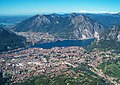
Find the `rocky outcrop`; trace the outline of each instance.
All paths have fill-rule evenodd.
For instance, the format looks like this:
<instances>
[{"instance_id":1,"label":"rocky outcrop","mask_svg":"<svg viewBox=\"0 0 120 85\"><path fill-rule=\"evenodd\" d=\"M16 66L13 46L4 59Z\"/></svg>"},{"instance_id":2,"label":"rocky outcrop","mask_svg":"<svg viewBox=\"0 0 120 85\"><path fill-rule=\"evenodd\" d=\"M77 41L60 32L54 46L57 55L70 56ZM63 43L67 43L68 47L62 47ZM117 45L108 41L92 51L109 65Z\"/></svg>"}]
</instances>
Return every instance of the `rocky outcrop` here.
<instances>
[{"instance_id":1,"label":"rocky outcrop","mask_svg":"<svg viewBox=\"0 0 120 85\"><path fill-rule=\"evenodd\" d=\"M101 38L101 39L108 40L120 41L120 26L115 26L117 25L114 26L106 31L102 37Z\"/></svg>"}]
</instances>

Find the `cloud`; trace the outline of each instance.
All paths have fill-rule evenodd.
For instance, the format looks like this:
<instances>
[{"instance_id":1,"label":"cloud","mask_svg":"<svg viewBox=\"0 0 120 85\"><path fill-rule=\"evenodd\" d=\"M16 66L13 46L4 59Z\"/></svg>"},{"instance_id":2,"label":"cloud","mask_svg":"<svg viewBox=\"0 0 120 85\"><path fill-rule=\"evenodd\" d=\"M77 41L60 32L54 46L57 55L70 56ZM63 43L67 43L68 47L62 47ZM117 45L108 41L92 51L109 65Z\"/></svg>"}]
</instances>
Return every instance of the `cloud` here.
<instances>
[{"instance_id":1,"label":"cloud","mask_svg":"<svg viewBox=\"0 0 120 85\"><path fill-rule=\"evenodd\" d=\"M80 10L81 13L87 13L87 11L85 10Z\"/></svg>"},{"instance_id":2,"label":"cloud","mask_svg":"<svg viewBox=\"0 0 120 85\"><path fill-rule=\"evenodd\" d=\"M83 10L78 11L81 13L109 13L114 14L119 12L115 12L105 11L91 11Z\"/></svg>"}]
</instances>

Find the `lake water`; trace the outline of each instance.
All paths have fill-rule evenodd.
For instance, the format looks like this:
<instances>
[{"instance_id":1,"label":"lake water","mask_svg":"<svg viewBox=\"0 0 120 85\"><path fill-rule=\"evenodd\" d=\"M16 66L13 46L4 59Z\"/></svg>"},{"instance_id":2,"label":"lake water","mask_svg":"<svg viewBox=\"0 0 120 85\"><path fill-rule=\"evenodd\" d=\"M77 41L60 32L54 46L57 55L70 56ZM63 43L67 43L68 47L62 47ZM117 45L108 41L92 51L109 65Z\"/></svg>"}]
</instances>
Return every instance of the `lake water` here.
<instances>
[{"instance_id":1,"label":"lake water","mask_svg":"<svg viewBox=\"0 0 120 85\"><path fill-rule=\"evenodd\" d=\"M76 46L84 47L89 45L96 39L87 39L85 40L66 40L54 42L48 43L38 44L34 44L36 45L32 46L32 48L36 48L34 47L39 48L50 49L54 47L63 47Z\"/></svg>"}]
</instances>

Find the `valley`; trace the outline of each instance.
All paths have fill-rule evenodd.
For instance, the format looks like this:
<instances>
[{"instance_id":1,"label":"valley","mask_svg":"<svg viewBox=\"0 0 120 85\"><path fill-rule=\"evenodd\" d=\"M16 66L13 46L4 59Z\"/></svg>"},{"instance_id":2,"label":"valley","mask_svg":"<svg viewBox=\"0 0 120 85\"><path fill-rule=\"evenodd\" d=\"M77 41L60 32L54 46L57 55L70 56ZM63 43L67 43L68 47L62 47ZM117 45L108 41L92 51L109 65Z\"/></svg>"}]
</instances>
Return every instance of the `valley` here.
<instances>
[{"instance_id":1,"label":"valley","mask_svg":"<svg viewBox=\"0 0 120 85\"><path fill-rule=\"evenodd\" d=\"M20 21L16 24L9 26L1 25L0 32L0 52L1 50L0 57L0 80L1 78L0 84L23 85L40 85L38 84L47 85L103 85L120 85L120 80L119 75L120 71L119 67L120 57L120 26L115 23L111 23L112 27L108 26L104 26L104 22L100 24L100 20L96 21L95 20L98 15L94 14L91 18L89 14L70 13L72 14L62 14L36 15L25 19ZM115 20L118 18L119 14L114 15L110 14L100 14L99 13L99 17L110 17L110 19L113 19L113 15ZM106 23L110 23L108 20Z\"/></svg>"}]
</instances>

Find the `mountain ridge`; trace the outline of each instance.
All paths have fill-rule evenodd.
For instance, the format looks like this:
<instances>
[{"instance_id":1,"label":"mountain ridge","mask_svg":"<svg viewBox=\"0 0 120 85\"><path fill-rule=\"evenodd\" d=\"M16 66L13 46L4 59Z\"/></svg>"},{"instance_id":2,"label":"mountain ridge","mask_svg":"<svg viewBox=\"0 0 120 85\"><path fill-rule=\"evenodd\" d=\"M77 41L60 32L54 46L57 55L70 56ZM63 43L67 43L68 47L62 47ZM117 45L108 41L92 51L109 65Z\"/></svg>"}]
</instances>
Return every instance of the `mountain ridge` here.
<instances>
[{"instance_id":1,"label":"mountain ridge","mask_svg":"<svg viewBox=\"0 0 120 85\"><path fill-rule=\"evenodd\" d=\"M99 23L92 20L88 17L84 15L75 13L71 13L73 14L63 15L54 14L46 15L36 15L23 21L19 23L14 27L12 28L16 31L20 31L24 32L29 31L36 32L40 31L38 32L47 32L54 35L55 37L70 38L82 39L93 38L98 38L100 33L104 30L104 27L100 24Z\"/></svg>"}]
</instances>

